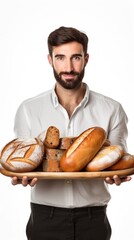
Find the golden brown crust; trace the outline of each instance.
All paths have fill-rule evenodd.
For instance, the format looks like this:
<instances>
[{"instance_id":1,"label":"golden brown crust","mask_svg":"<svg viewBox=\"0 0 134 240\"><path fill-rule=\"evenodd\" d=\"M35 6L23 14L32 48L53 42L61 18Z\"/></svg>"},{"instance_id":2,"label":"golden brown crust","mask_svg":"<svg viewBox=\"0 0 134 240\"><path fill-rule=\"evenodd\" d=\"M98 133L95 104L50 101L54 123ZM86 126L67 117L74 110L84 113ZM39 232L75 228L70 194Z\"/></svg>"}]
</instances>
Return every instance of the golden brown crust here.
<instances>
[{"instance_id":1,"label":"golden brown crust","mask_svg":"<svg viewBox=\"0 0 134 240\"><path fill-rule=\"evenodd\" d=\"M130 153L125 153L120 159L119 161L107 169L107 170L111 170L109 171L114 170L121 170L125 169L132 168L134 167L134 155L128 154Z\"/></svg>"},{"instance_id":2,"label":"golden brown crust","mask_svg":"<svg viewBox=\"0 0 134 240\"><path fill-rule=\"evenodd\" d=\"M68 172L72 172L81 171L88 163L88 162L92 160L92 159L102 146L104 143L106 139L106 133L104 129L99 127L94 127L88 129L78 136L74 142L64 154L60 162L60 166L62 170L63 171Z\"/></svg>"}]
</instances>

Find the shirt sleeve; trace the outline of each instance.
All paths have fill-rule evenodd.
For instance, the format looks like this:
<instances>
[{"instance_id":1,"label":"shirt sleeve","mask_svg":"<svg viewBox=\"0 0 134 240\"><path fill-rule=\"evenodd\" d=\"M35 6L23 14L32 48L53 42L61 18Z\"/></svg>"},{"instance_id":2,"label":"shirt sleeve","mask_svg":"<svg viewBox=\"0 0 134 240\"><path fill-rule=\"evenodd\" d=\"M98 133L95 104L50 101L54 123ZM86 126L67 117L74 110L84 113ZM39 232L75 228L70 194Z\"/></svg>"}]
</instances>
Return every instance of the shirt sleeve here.
<instances>
[{"instance_id":1,"label":"shirt sleeve","mask_svg":"<svg viewBox=\"0 0 134 240\"><path fill-rule=\"evenodd\" d=\"M24 103L22 103L19 107L16 113L15 118L14 125L14 129L15 137L27 137L25 138L31 137L31 130L30 121L28 117L28 116Z\"/></svg>"},{"instance_id":2,"label":"shirt sleeve","mask_svg":"<svg viewBox=\"0 0 134 240\"><path fill-rule=\"evenodd\" d=\"M110 141L112 145L116 145L117 144L121 145L124 149L126 152L127 150L127 143L128 131L127 127L128 119L126 114L124 110L121 105L120 103L118 107L116 110L116 112L114 116L111 120L110 125L110 130L108 134L108 138Z\"/></svg>"}]
</instances>

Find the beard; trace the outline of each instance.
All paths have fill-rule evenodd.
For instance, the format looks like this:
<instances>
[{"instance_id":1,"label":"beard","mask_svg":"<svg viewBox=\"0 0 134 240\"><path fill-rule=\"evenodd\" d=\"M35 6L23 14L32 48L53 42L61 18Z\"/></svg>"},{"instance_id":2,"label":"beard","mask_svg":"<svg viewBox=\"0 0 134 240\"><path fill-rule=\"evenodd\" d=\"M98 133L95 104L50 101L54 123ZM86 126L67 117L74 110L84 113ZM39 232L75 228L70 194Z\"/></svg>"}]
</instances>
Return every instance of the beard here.
<instances>
[{"instance_id":1,"label":"beard","mask_svg":"<svg viewBox=\"0 0 134 240\"><path fill-rule=\"evenodd\" d=\"M58 74L54 68L53 66L53 70L54 76L56 80L63 88L68 89L74 89L78 88L81 84L82 80L84 76L85 70L85 68L83 68L83 69L80 73L72 71L70 72L61 72ZM75 78L69 79L67 79L63 80L62 77L63 74L73 75L76 78L74 79Z\"/></svg>"}]
</instances>

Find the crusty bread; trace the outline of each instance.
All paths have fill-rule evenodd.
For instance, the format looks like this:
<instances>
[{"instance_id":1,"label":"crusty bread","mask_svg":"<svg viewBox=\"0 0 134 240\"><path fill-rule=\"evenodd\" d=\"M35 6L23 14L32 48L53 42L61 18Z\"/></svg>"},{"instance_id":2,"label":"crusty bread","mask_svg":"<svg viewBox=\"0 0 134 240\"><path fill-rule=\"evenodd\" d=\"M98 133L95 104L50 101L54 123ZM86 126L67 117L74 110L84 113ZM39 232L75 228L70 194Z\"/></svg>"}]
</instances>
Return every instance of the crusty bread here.
<instances>
[{"instance_id":1,"label":"crusty bread","mask_svg":"<svg viewBox=\"0 0 134 240\"><path fill-rule=\"evenodd\" d=\"M44 142L45 146L49 148L57 148L59 144L60 140L60 134L59 129L54 126L50 126L47 130Z\"/></svg>"},{"instance_id":2,"label":"crusty bread","mask_svg":"<svg viewBox=\"0 0 134 240\"><path fill-rule=\"evenodd\" d=\"M65 150L69 148L73 143L76 139L76 137L62 137L64 138L60 138L60 142L58 148L61 149L65 149Z\"/></svg>"},{"instance_id":3,"label":"crusty bread","mask_svg":"<svg viewBox=\"0 0 134 240\"><path fill-rule=\"evenodd\" d=\"M44 143L46 135L47 130L44 130L44 131L40 133L40 134L36 137Z\"/></svg>"},{"instance_id":4,"label":"crusty bread","mask_svg":"<svg viewBox=\"0 0 134 240\"><path fill-rule=\"evenodd\" d=\"M62 156L65 151L66 150L60 149L52 149L46 148L46 152L45 156L43 160L43 171L46 172L59 172L61 171L60 166L60 160Z\"/></svg>"},{"instance_id":5,"label":"crusty bread","mask_svg":"<svg viewBox=\"0 0 134 240\"><path fill-rule=\"evenodd\" d=\"M124 154L119 160L119 161L114 164L107 169L108 170L112 171L113 169L113 171L116 170L121 170L130 168L134 168L134 155L132 155L128 153L124 153Z\"/></svg>"},{"instance_id":6,"label":"crusty bread","mask_svg":"<svg viewBox=\"0 0 134 240\"><path fill-rule=\"evenodd\" d=\"M5 145L1 152L1 165L7 170L17 172L24 172L31 171L38 167L41 162L43 158L44 152L45 150L43 142L38 139L34 138L30 138L26 139L22 138L19 138L15 139Z\"/></svg>"},{"instance_id":7,"label":"crusty bread","mask_svg":"<svg viewBox=\"0 0 134 240\"><path fill-rule=\"evenodd\" d=\"M54 149L46 148L45 158L48 159L53 159L60 160L62 156L65 151L66 150L60 149Z\"/></svg>"},{"instance_id":8,"label":"crusty bread","mask_svg":"<svg viewBox=\"0 0 134 240\"><path fill-rule=\"evenodd\" d=\"M88 129L78 136L71 146L68 149L63 155L60 162L60 166L62 170L62 171L69 172L74 172L81 171L92 159L100 149L103 145L106 139L106 133L104 129L99 127L93 127Z\"/></svg>"},{"instance_id":9,"label":"crusty bread","mask_svg":"<svg viewBox=\"0 0 134 240\"><path fill-rule=\"evenodd\" d=\"M92 160L93 161L90 161L87 165L85 170L88 171L100 171L105 169L117 162L123 155L124 151L123 152L123 147L122 147L118 145L115 145L111 146L106 146L101 148Z\"/></svg>"}]
</instances>

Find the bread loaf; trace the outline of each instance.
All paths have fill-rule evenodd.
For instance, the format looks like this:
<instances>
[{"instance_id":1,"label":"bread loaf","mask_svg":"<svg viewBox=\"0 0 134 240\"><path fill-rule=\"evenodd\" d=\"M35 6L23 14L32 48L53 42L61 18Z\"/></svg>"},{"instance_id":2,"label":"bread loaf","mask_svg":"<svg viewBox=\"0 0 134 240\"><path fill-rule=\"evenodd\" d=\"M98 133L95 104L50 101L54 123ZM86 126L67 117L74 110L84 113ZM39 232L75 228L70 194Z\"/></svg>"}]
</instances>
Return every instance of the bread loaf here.
<instances>
[{"instance_id":1,"label":"bread loaf","mask_svg":"<svg viewBox=\"0 0 134 240\"><path fill-rule=\"evenodd\" d=\"M61 149L65 149L65 150L69 148L73 143L76 139L76 137L62 137L64 138L60 138L60 142L58 148Z\"/></svg>"},{"instance_id":2,"label":"bread loaf","mask_svg":"<svg viewBox=\"0 0 134 240\"><path fill-rule=\"evenodd\" d=\"M60 136L59 129L58 129L54 126L50 126L47 130L44 142L45 146L49 148L57 148L59 144L60 140Z\"/></svg>"},{"instance_id":3,"label":"bread loaf","mask_svg":"<svg viewBox=\"0 0 134 240\"><path fill-rule=\"evenodd\" d=\"M120 158L118 162L109 167L107 170L113 171L117 170L121 170L130 168L134 168L134 155L132 155L128 153L124 153L124 155Z\"/></svg>"},{"instance_id":4,"label":"bread loaf","mask_svg":"<svg viewBox=\"0 0 134 240\"><path fill-rule=\"evenodd\" d=\"M60 166L62 170L62 171L69 172L74 172L81 171L92 159L102 146L104 143L106 139L106 133L104 129L99 127L93 127L88 129L78 136L71 146L68 149L63 155L60 162Z\"/></svg>"},{"instance_id":5,"label":"bread loaf","mask_svg":"<svg viewBox=\"0 0 134 240\"><path fill-rule=\"evenodd\" d=\"M103 170L107 168L115 163L122 157L124 152L122 147L118 145L115 145L111 146L106 146L101 148L103 149L100 149L93 159L88 163L85 169L87 171L94 171L94 172Z\"/></svg>"},{"instance_id":6,"label":"bread loaf","mask_svg":"<svg viewBox=\"0 0 134 240\"><path fill-rule=\"evenodd\" d=\"M24 172L31 171L38 167L41 162L42 161L45 150L43 142L38 139L34 138L30 138L26 139L22 138L18 138L13 140L12 141L5 145L1 152L1 165L7 170L17 172Z\"/></svg>"},{"instance_id":7,"label":"bread loaf","mask_svg":"<svg viewBox=\"0 0 134 240\"><path fill-rule=\"evenodd\" d=\"M62 156L65 151L66 150L58 149L52 149L46 148L46 152L45 157L43 160L43 171L46 172L59 172L61 171L60 166L60 160Z\"/></svg>"},{"instance_id":8,"label":"bread loaf","mask_svg":"<svg viewBox=\"0 0 134 240\"><path fill-rule=\"evenodd\" d=\"M62 157L64 152L66 151L62 149L52 149L46 148L45 158L48 160L49 159L55 159L60 161L61 157Z\"/></svg>"}]
</instances>

